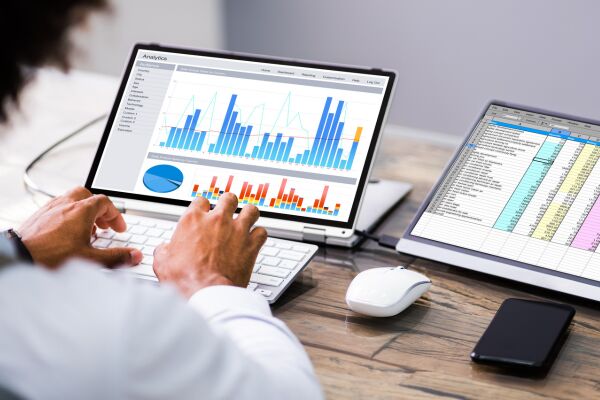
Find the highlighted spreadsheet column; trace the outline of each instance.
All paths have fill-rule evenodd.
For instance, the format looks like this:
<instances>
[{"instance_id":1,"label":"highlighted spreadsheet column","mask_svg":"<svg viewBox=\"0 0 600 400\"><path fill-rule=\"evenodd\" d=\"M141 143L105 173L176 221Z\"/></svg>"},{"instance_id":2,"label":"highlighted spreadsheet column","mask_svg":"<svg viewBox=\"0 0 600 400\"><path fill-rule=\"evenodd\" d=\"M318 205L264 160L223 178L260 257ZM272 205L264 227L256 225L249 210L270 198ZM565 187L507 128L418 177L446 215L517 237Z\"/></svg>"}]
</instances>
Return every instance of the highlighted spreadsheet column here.
<instances>
[{"instance_id":1,"label":"highlighted spreadsheet column","mask_svg":"<svg viewBox=\"0 0 600 400\"><path fill-rule=\"evenodd\" d=\"M594 166L600 157L600 149L597 145L586 144L561 185L558 191L532 235L533 238L549 241L551 240L562 222L574 200L578 194L592 170Z\"/></svg>"},{"instance_id":2,"label":"highlighted spreadsheet column","mask_svg":"<svg viewBox=\"0 0 600 400\"><path fill-rule=\"evenodd\" d=\"M496 221L494 225L495 229L512 232L538 189L563 145L566 140L557 138L548 138L540 148L533 160Z\"/></svg>"},{"instance_id":3,"label":"highlighted spreadsheet column","mask_svg":"<svg viewBox=\"0 0 600 400\"><path fill-rule=\"evenodd\" d=\"M571 245L573 247L589 251L596 251L600 242L600 195L596 200L592 208L580 228Z\"/></svg>"}]
</instances>

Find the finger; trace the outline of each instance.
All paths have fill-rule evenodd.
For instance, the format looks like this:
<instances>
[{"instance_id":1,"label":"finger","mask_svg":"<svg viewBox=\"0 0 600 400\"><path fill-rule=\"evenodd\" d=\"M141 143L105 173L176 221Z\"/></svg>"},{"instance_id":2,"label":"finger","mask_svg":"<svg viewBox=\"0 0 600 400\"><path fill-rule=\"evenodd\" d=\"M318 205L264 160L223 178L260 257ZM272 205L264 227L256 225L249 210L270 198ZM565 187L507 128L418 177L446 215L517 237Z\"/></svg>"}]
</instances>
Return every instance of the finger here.
<instances>
[{"instance_id":1,"label":"finger","mask_svg":"<svg viewBox=\"0 0 600 400\"><path fill-rule=\"evenodd\" d=\"M245 205L242 209L236 221L244 227L244 229L249 230L255 224L258 219L260 214L258 208L252 205Z\"/></svg>"},{"instance_id":2,"label":"finger","mask_svg":"<svg viewBox=\"0 0 600 400\"><path fill-rule=\"evenodd\" d=\"M166 243L161 245L157 246L154 252L154 256L153 269L158 279L161 280L162 278L162 269L164 265L167 258L168 253Z\"/></svg>"},{"instance_id":3,"label":"finger","mask_svg":"<svg viewBox=\"0 0 600 400\"><path fill-rule=\"evenodd\" d=\"M222 212L228 214L232 214L236 211L238 204L238 200L236 195L227 191L226 193L222 194L214 210Z\"/></svg>"},{"instance_id":4,"label":"finger","mask_svg":"<svg viewBox=\"0 0 600 400\"><path fill-rule=\"evenodd\" d=\"M250 242L253 247L253 250L257 251L260 250L265 243L268 237L266 229L265 229L261 227L256 227L251 231L249 236L250 238Z\"/></svg>"},{"instance_id":5,"label":"finger","mask_svg":"<svg viewBox=\"0 0 600 400\"><path fill-rule=\"evenodd\" d=\"M137 265L142 261L143 255L139 250L132 248L115 248L99 249L90 247L85 255L86 257L98 262L107 267L112 267L126 265Z\"/></svg>"},{"instance_id":6,"label":"finger","mask_svg":"<svg viewBox=\"0 0 600 400\"><path fill-rule=\"evenodd\" d=\"M202 213L206 213L210 211L210 203L206 198L202 197L198 197L193 201L191 202L186 212L196 213L198 212Z\"/></svg>"},{"instance_id":7,"label":"finger","mask_svg":"<svg viewBox=\"0 0 600 400\"><path fill-rule=\"evenodd\" d=\"M63 197L69 200L74 201L79 201L88 198L92 197L92 193L87 189L83 187L77 187L73 189L72 189L66 193Z\"/></svg>"},{"instance_id":8,"label":"finger","mask_svg":"<svg viewBox=\"0 0 600 400\"><path fill-rule=\"evenodd\" d=\"M67 204L86 199L91 197L92 193L88 190L82 187L77 187L70 190L64 194L55 198L48 202L45 206L48 209L61 205Z\"/></svg>"},{"instance_id":9,"label":"finger","mask_svg":"<svg viewBox=\"0 0 600 400\"><path fill-rule=\"evenodd\" d=\"M81 201L87 208L91 214L93 220L99 227L104 229L111 228L117 232L121 232L125 231L127 226L120 212L106 196L102 195L96 195Z\"/></svg>"}]
</instances>

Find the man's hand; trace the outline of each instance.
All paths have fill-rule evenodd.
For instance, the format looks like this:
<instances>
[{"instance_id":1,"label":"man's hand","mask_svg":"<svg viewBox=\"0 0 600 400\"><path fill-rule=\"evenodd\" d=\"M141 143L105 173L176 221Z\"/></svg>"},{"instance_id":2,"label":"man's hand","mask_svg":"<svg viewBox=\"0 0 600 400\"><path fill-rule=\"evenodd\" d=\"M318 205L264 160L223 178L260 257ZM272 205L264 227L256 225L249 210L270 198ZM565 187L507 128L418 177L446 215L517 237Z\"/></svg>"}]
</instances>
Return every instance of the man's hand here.
<instances>
[{"instance_id":1,"label":"man's hand","mask_svg":"<svg viewBox=\"0 0 600 400\"><path fill-rule=\"evenodd\" d=\"M126 229L126 223L118 210L106 196L100 195L92 195L87 189L79 187L62 196L56 198L48 203L27 220L19 230L24 244L32 255L34 261L50 267L55 267L61 264L68 258L77 256L94 260L106 266L113 266L125 264L135 265L142 261L143 256L140 251L132 248L95 249L90 244L91 235L95 232L96 226L104 229L111 228L119 233Z\"/></svg>"},{"instance_id":2,"label":"man's hand","mask_svg":"<svg viewBox=\"0 0 600 400\"><path fill-rule=\"evenodd\" d=\"M267 239L267 231L263 228L252 228L259 216L259 211L255 206L247 205L241 211L237 219L233 220L233 214L237 208L238 203L237 196L224 192L214 210L210 211L210 203L202 197L196 199L181 218L170 243L156 247L153 269L161 282L170 281L175 283L184 296L189 297L201 288L213 285L233 285L243 287L247 286L258 252Z\"/></svg>"}]
</instances>

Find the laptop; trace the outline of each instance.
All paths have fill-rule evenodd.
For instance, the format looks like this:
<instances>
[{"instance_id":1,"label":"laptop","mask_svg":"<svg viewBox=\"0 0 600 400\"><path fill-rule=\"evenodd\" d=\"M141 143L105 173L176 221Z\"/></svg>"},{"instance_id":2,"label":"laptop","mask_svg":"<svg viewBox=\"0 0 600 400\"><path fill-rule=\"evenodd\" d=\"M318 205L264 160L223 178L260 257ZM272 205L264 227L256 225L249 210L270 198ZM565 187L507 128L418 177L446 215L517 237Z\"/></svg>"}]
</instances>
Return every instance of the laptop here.
<instances>
[{"instance_id":1,"label":"laptop","mask_svg":"<svg viewBox=\"0 0 600 400\"><path fill-rule=\"evenodd\" d=\"M151 278L151 251L162 240L168 240L176 221L195 197L204 197L214 204L224 192L233 192L238 196L240 208L249 203L257 206L262 214L257 225L265 227L271 236L260 256L251 281L272 303L309 261L317 247L301 241L352 245L356 240L355 231L370 172L394 86L394 72L365 68L329 65L248 55L180 49L151 44L137 44L132 52L86 183L90 192L108 195L123 212L131 230L123 234L100 232L96 246L135 245L145 250L146 260L136 271ZM371 223L396 202L410 188L382 182L371 185L392 196L371 195L380 205L377 213L371 213Z\"/></svg>"},{"instance_id":2,"label":"laptop","mask_svg":"<svg viewBox=\"0 0 600 400\"><path fill-rule=\"evenodd\" d=\"M465 140L428 196L397 246L398 251L598 301L600 294L600 122L539 109L494 100L486 106Z\"/></svg>"}]
</instances>

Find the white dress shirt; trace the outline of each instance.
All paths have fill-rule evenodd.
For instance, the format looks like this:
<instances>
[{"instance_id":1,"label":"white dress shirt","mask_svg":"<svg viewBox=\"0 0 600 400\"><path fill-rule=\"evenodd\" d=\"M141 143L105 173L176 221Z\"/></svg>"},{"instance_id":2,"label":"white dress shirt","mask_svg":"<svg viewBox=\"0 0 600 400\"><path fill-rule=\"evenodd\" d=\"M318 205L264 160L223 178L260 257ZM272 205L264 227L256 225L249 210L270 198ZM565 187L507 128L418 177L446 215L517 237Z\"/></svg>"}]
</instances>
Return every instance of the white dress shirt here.
<instances>
[{"instance_id":1,"label":"white dress shirt","mask_svg":"<svg viewBox=\"0 0 600 400\"><path fill-rule=\"evenodd\" d=\"M123 273L107 273L87 262L75 260L55 271L28 265L9 266L0 271L0 385L27 399L100 399L319 399L323 396L310 362L300 343L282 322L272 316L267 302L260 295L241 288L217 286L200 290L186 303L173 287L145 284Z\"/></svg>"}]
</instances>

